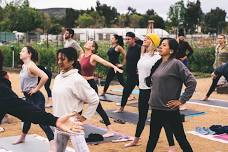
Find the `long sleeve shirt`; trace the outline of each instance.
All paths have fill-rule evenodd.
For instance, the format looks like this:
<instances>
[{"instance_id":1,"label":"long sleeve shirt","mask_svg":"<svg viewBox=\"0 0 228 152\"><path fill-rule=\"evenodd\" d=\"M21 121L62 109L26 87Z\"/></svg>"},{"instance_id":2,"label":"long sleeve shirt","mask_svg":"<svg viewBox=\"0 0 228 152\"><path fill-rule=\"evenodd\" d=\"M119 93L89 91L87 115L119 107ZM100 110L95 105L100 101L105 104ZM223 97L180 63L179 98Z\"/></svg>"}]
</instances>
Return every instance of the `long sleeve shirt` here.
<instances>
[{"instance_id":1,"label":"long sleeve shirt","mask_svg":"<svg viewBox=\"0 0 228 152\"><path fill-rule=\"evenodd\" d=\"M53 109L54 115L59 117L68 114L72 112L80 112L83 110L83 106L86 101L88 105L87 111L83 112L83 116L88 119L94 115L99 102L99 98L97 94L94 89L92 89L87 81L79 74L77 69L73 69L65 73L62 73L62 72L58 75L56 77L54 81L52 93L53 105Z\"/></svg>"},{"instance_id":2,"label":"long sleeve shirt","mask_svg":"<svg viewBox=\"0 0 228 152\"><path fill-rule=\"evenodd\" d=\"M149 105L153 108L151 109L164 110L177 110L175 109L171 109L167 107L167 103L171 100L179 100L183 103L184 103L190 99L194 92L196 87L196 81L194 77L185 65L180 61L176 59L170 59L167 61L163 61L156 70L153 74L151 80L152 82L150 99L149 100ZM184 93L181 94L183 83L186 87Z\"/></svg>"},{"instance_id":3,"label":"long sleeve shirt","mask_svg":"<svg viewBox=\"0 0 228 152\"><path fill-rule=\"evenodd\" d=\"M185 56L189 57L193 54L193 50L191 46L190 46L188 42L184 41L179 41L179 47L176 57L178 59L183 58ZM187 52L188 49L188 54Z\"/></svg>"},{"instance_id":4,"label":"long sleeve shirt","mask_svg":"<svg viewBox=\"0 0 228 152\"><path fill-rule=\"evenodd\" d=\"M128 75L136 75L137 73L137 64L140 58L141 51L141 47L140 46L136 44L137 45L131 46L133 47L128 47L128 49L126 57L126 71Z\"/></svg>"}]
</instances>

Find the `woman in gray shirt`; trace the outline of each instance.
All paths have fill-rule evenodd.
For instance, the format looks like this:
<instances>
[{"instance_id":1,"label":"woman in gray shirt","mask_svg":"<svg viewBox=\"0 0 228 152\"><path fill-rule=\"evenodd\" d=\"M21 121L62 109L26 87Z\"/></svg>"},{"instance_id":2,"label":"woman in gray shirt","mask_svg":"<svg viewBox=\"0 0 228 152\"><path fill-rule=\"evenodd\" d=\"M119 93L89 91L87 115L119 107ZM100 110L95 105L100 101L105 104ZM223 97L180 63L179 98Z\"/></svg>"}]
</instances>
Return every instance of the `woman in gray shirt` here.
<instances>
[{"instance_id":1,"label":"woman in gray shirt","mask_svg":"<svg viewBox=\"0 0 228 152\"><path fill-rule=\"evenodd\" d=\"M179 110L179 106L183 104L191 98L195 89L196 85L196 81L194 77L183 63L175 58L176 53L178 50L178 44L176 40L171 38L164 38L160 46L160 52L159 52L162 57L162 61L161 63L152 75L151 80L151 92L149 102L150 107L151 105L152 111L150 125L150 133L146 152L152 152L155 148L158 141L161 129L165 126L169 126L171 131L173 132L181 148L185 152L191 152L193 151L186 137L181 119ZM181 94L183 84L185 84L186 88L184 92Z\"/></svg>"}]
</instances>

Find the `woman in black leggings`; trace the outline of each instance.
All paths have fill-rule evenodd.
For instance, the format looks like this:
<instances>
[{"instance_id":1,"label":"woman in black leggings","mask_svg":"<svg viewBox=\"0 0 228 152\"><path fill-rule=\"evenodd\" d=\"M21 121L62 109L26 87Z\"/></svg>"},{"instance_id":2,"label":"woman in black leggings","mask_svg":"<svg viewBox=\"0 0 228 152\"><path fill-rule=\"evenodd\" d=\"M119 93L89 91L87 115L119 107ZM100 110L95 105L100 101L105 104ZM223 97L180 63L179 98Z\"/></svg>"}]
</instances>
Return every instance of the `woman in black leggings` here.
<instances>
[{"instance_id":1,"label":"woman in black leggings","mask_svg":"<svg viewBox=\"0 0 228 152\"><path fill-rule=\"evenodd\" d=\"M153 152L155 148L159 138L162 127L169 126L170 131L173 133L182 150L185 152L193 152L192 148L187 139L185 134L179 109L179 106L185 103L190 99L194 92L196 87L196 81L194 77L183 63L175 58L176 53L178 50L178 44L176 40L171 38L164 38L160 46L159 52L162 58L160 65L157 68L152 74L151 79L151 92L149 102L149 104L152 110L150 125L150 133L148 142L146 152ZM183 84L186 86L185 91L181 94Z\"/></svg>"},{"instance_id":2,"label":"woman in black leggings","mask_svg":"<svg viewBox=\"0 0 228 152\"><path fill-rule=\"evenodd\" d=\"M225 64L220 66L216 68L212 74L211 74L213 81L212 79L212 83L206 95L202 100L205 101L207 101L210 96L217 86L217 84L222 76L224 76L227 82L228 80L228 63Z\"/></svg>"},{"instance_id":3,"label":"woman in black leggings","mask_svg":"<svg viewBox=\"0 0 228 152\"><path fill-rule=\"evenodd\" d=\"M113 68L115 72L123 73L122 72L124 71L118 68L118 67L107 61L95 54L98 48L98 46L96 42L92 40L90 40L86 42L84 46L85 53L81 54L80 58L81 72L82 76L86 79L92 88L98 93L98 90L97 85L94 79L94 74L96 67L97 62L103 64L104 66L111 67ZM108 116L104 110L100 102L99 102L98 106L96 110L98 113L102 118L108 130L108 132L104 135L102 136L106 137L109 137L114 135L110 127L111 124L109 120Z\"/></svg>"},{"instance_id":4,"label":"woman in black leggings","mask_svg":"<svg viewBox=\"0 0 228 152\"><path fill-rule=\"evenodd\" d=\"M161 57L156 50L156 49L159 45L160 41L160 37L156 34L150 34L152 33L148 34L147 34L143 42L141 51L141 55L140 59L137 64L137 66L139 77L139 89L140 87L138 106L139 115L139 119L137 125L135 135L135 137L133 141L125 145L125 147L128 147L137 145L142 132L145 126L146 121L149 108L149 104L148 103L150 96L151 90L149 85L148 87L145 81L145 78L149 76L151 71L151 68L155 66L161 59ZM169 146L169 152L174 152L174 141L173 136L168 126L164 127L170 148Z\"/></svg>"},{"instance_id":5,"label":"woman in black leggings","mask_svg":"<svg viewBox=\"0 0 228 152\"><path fill-rule=\"evenodd\" d=\"M110 62L118 67L122 69L126 62L126 53L124 48L123 37L116 34L115 34L111 37L111 41L112 45L110 49L109 47L108 54L107 52L109 58L109 62ZM114 78L116 76L121 85L124 87L125 83L124 82L123 74L121 73L115 72L113 68L109 68L109 71L108 71L104 87L102 95L106 95L105 94L108 89L111 82ZM120 65L119 59L120 53L122 56L122 62Z\"/></svg>"}]
</instances>

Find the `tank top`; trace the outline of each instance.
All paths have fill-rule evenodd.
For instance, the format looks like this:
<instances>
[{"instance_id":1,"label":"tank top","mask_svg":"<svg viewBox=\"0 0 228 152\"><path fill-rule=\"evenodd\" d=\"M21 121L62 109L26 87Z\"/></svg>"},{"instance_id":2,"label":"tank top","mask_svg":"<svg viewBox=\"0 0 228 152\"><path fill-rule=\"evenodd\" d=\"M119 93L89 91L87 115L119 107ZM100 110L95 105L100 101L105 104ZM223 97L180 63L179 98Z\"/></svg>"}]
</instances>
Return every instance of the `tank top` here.
<instances>
[{"instance_id":1,"label":"tank top","mask_svg":"<svg viewBox=\"0 0 228 152\"><path fill-rule=\"evenodd\" d=\"M22 70L20 72L20 82L21 88L23 92L27 92L28 93L31 89L36 87L38 82L38 78L37 76L33 76L28 73L28 69L27 66L23 65L22 68Z\"/></svg>"},{"instance_id":2,"label":"tank top","mask_svg":"<svg viewBox=\"0 0 228 152\"><path fill-rule=\"evenodd\" d=\"M89 55L87 58L84 54L83 56L80 60L81 70L81 74L84 76L93 76L94 74L94 72L96 68L96 66L95 66L90 63L90 59L92 55L93 54Z\"/></svg>"},{"instance_id":3,"label":"tank top","mask_svg":"<svg viewBox=\"0 0 228 152\"><path fill-rule=\"evenodd\" d=\"M109 49L107 53L108 57L109 57L109 61L113 64L115 64L113 65L119 64L119 58L120 52L118 52L115 50L116 46L114 47L109 48Z\"/></svg>"}]
</instances>

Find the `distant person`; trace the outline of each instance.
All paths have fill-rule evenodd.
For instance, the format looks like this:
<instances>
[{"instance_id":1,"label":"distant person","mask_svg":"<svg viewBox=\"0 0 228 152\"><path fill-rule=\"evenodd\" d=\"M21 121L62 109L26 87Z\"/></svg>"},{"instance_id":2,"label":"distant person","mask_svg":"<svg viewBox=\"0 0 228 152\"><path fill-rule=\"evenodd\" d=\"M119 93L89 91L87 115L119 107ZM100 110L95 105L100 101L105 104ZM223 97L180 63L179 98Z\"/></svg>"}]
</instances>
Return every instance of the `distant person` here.
<instances>
[{"instance_id":1,"label":"distant person","mask_svg":"<svg viewBox=\"0 0 228 152\"><path fill-rule=\"evenodd\" d=\"M126 44L128 45L126 57L126 70L127 78L123 92L121 102L121 107L117 110L114 112L123 112L129 97L136 85L138 86L139 82L137 67L137 64L140 58L141 50L141 45L140 47L137 43L136 45L135 34L136 33L130 32L128 32L127 31L125 41L126 39Z\"/></svg>"},{"instance_id":2,"label":"distant person","mask_svg":"<svg viewBox=\"0 0 228 152\"><path fill-rule=\"evenodd\" d=\"M126 62L126 53L124 47L123 37L116 34L114 34L111 38L111 48L109 48L108 53L107 52L109 58L109 62L110 62L117 67L122 69ZM114 78L116 76L121 85L124 87L125 83L124 81L123 74L118 72L115 72L113 68L109 68L109 71L108 71L104 87L102 95L105 95L106 91L107 91L109 86L111 82ZM121 54L122 56L122 61L120 64L119 57Z\"/></svg>"},{"instance_id":3,"label":"distant person","mask_svg":"<svg viewBox=\"0 0 228 152\"><path fill-rule=\"evenodd\" d=\"M207 101L210 96L215 89L218 85L217 84L221 77L224 76L226 81L228 81L228 60L227 63L224 64L216 68L212 74L211 73L212 79L212 83L206 95L202 100L205 101Z\"/></svg>"},{"instance_id":4,"label":"distant person","mask_svg":"<svg viewBox=\"0 0 228 152\"><path fill-rule=\"evenodd\" d=\"M215 60L213 66L214 70L227 62L228 62L228 46L226 44L226 39L224 34L219 34L217 38L217 43L218 43L215 48ZM217 84L218 85L222 85L226 83L226 81L224 77L222 76L219 80Z\"/></svg>"},{"instance_id":5,"label":"distant person","mask_svg":"<svg viewBox=\"0 0 228 152\"><path fill-rule=\"evenodd\" d=\"M178 36L177 41L179 45L178 50L176 56L176 58L180 60L180 62L181 60L183 64L189 68L189 57L193 54L193 50L192 48L186 40L185 42L185 38L184 31L182 30L180 30L178 34Z\"/></svg>"},{"instance_id":6,"label":"distant person","mask_svg":"<svg viewBox=\"0 0 228 152\"><path fill-rule=\"evenodd\" d=\"M74 30L70 28L67 28L64 34L64 39L65 41L64 48L73 47L77 52L78 57L80 57L80 56L83 52L83 50L78 43L79 42L77 42L73 39L74 35ZM78 69L80 74L81 72L81 67L79 61L78 61L74 64L74 68Z\"/></svg>"},{"instance_id":7,"label":"distant person","mask_svg":"<svg viewBox=\"0 0 228 152\"><path fill-rule=\"evenodd\" d=\"M51 70L50 70L46 67L41 65L37 65L37 67L46 73L48 77L48 79L44 85L46 91L48 96L48 103L44 106L47 108L53 107L52 106L52 93L50 87L52 77L52 73ZM38 84L40 80L40 79L39 77L38 80Z\"/></svg>"},{"instance_id":8,"label":"distant person","mask_svg":"<svg viewBox=\"0 0 228 152\"><path fill-rule=\"evenodd\" d=\"M67 28L64 34L64 39L65 41L64 48L72 47L76 49L74 50L77 50L77 54L81 55L79 54L83 53L83 51L79 44L78 43L78 42L73 39L74 35L74 30L70 28Z\"/></svg>"}]
</instances>

